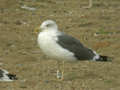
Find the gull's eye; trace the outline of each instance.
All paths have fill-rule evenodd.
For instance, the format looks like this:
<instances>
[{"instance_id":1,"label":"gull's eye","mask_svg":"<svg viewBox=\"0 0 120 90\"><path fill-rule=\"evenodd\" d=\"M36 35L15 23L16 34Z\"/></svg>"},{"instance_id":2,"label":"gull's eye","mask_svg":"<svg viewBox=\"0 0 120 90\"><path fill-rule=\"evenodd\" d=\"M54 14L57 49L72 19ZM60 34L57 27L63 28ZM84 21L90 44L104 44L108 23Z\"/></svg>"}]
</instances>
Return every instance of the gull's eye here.
<instances>
[{"instance_id":1,"label":"gull's eye","mask_svg":"<svg viewBox=\"0 0 120 90\"><path fill-rule=\"evenodd\" d=\"M47 24L46 27L48 27L52 26L52 24Z\"/></svg>"}]
</instances>

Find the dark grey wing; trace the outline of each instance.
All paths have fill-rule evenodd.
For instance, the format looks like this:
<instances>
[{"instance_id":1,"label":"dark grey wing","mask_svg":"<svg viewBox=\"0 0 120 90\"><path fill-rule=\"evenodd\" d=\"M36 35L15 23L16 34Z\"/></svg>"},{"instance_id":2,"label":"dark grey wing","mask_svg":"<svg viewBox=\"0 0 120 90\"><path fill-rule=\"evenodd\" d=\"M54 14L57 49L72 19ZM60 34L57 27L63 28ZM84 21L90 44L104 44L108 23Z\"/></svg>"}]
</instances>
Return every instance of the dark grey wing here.
<instances>
[{"instance_id":1,"label":"dark grey wing","mask_svg":"<svg viewBox=\"0 0 120 90\"><path fill-rule=\"evenodd\" d=\"M4 73L0 68L0 78L4 77L3 76L3 72Z\"/></svg>"},{"instance_id":2,"label":"dark grey wing","mask_svg":"<svg viewBox=\"0 0 120 90\"><path fill-rule=\"evenodd\" d=\"M62 34L58 35L58 39L57 43L64 48L69 50L70 51L74 53L75 57L79 60L88 60L93 59L93 58L95 55L91 49L87 48L84 46L83 47L83 43L82 45L79 40L76 39L71 36L64 34L66 33L60 33Z\"/></svg>"}]
</instances>

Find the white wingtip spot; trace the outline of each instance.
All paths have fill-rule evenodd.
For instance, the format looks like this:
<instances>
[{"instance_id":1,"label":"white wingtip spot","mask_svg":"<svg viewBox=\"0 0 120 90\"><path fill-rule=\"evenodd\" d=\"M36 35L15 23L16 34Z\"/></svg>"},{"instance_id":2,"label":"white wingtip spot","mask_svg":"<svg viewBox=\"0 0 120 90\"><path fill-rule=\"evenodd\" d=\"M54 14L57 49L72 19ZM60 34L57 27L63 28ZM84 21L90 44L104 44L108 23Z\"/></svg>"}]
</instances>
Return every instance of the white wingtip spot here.
<instances>
[{"instance_id":1,"label":"white wingtip spot","mask_svg":"<svg viewBox=\"0 0 120 90\"><path fill-rule=\"evenodd\" d=\"M95 61L100 58L99 54L98 54L94 51L92 52L96 55L93 57L93 61Z\"/></svg>"}]
</instances>

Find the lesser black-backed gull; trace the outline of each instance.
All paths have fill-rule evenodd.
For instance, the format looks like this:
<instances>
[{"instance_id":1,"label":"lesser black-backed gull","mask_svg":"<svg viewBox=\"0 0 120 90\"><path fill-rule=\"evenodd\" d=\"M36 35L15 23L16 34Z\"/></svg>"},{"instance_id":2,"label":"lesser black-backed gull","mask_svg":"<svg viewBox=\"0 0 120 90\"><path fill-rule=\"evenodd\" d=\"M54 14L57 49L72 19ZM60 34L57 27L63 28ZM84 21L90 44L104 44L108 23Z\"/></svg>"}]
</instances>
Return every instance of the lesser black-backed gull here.
<instances>
[{"instance_id":1,"label":"lesser black-backed gull","mask_svg":"<svg viewBox=\"0 0 120 90\"><path fill-rule=\"evenodd\" d=\"M16 76L17 75L11 74L6 70L4 69L0 69L0 81L12 81L17 79Z\"/></svg>"},{"instance_id":2,"label":"lesser black-backed gull","mask_svg":"<svg viewBox=\"0 0 120 90\"><path fill-rule=\"evenodd\" d=\"M102 56L98 54L93 50L90 49L86 47L77 39L75 39L75 38L60 31L59 30L57 25L54 21L50 20L47 20L43 22L38 29L38 31L41 30L41 32L39 32L38 37L38 43L41 49L44 53L45 54L50 57L58 60L69 61L79 61L83 60L100 61L108 61L108 57L106 56ZM59 74L60 74L58 70L57 72L57 76L59 79Z\"/></svg>"}]
</instances>

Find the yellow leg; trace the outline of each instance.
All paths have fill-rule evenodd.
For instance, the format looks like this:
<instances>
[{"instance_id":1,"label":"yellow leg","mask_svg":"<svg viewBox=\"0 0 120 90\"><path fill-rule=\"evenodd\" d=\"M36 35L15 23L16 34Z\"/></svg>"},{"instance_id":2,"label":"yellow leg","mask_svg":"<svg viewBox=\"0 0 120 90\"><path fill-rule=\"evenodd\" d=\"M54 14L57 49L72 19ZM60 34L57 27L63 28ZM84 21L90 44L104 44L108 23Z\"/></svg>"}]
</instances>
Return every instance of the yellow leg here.
<instances>
[{"instance_id":1,"label":"yellow leg","mask_svg":"<svg viewBox=\"0 0 120 90\"><path fill-rule=\"evenodd\" d=\"M62 62L63 66L61 69L60 66L60 62L58 60L57 64L58 66L57 73L57 77L58 79L63 80L64 79L64 61Z\"/></svg>"},{"instance_id":2,"label":"yellow leg","mask_svg":"<svg viewBox=\"0 0 120 90\"><path fill-rule=\"evenodd\" d=\"M63 60L62 65L63 63L62 72L62 78L60 79L64 80L64 64L65 62Z\"/></svg>"},{"instance_id":3,"label":"yellow leg","mask_svg":"<svg viewBox=\"0 0 120 90\"><path fill-rule=\"evenodd\" d=\"M60 68L60 61L57 61L57 78L60 79L61 79L62 76Z\"/></svg>"}]
</instances>

